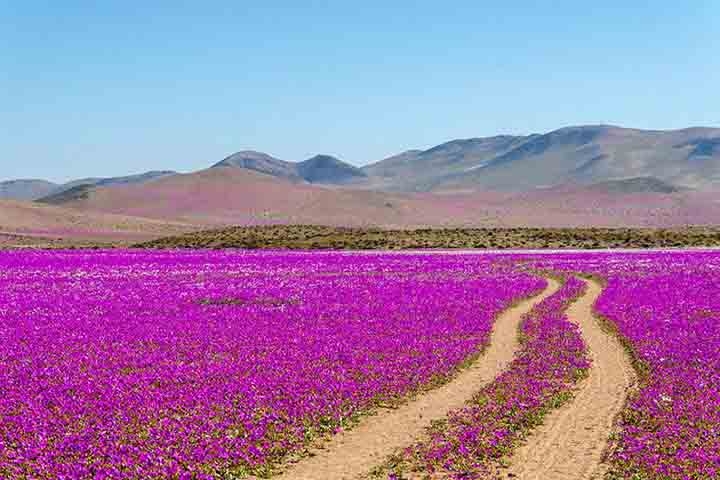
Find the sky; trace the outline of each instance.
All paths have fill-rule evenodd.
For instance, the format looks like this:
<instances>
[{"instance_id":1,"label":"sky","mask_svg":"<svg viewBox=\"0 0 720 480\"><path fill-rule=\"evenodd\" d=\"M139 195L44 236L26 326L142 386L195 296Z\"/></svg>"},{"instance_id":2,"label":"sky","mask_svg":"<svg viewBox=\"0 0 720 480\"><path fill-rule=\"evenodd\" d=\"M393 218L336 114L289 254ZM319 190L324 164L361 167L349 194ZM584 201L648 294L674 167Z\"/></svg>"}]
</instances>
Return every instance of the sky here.
<instances>
[{"instance_id":1,"label":"sky","mask_svg":"<svg viewBox=\"0 0 720 480\"><path fill-rule=\"evenodd\" d=\"M318 153L333 154L358 166L413 148L425 148L457 138L547 132L564 126L602 123L655 130L720 125L720 2L716 0L588 1L388 1L150 1L0 0L0 179L41 178L58 181L90 176L113 176L159 169L190 171L204 168L241 149L260 150L285 160L302 160Z\"/></svg>"}]
</instances>

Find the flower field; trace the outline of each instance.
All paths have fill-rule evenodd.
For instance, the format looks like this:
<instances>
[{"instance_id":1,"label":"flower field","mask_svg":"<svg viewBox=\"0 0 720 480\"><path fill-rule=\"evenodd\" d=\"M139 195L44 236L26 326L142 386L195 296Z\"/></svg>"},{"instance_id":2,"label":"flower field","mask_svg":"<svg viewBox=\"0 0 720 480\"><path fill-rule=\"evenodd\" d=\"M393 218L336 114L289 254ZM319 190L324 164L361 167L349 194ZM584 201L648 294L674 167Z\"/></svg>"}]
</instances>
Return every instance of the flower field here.
<instances>
[{"instance_id":1,"label":"flower field","mask_svg":"<svg viewBox=\"0 0 720 480\"><path fill-rule=\"evenodd\" d=\"M582 294L583 283L568 273L592 274L606 284L596 306L614 334L621 338L641 375L639 388L631 393L616 427L609 459L612 479L655 480L710 480L720 476L720 253L699 251L514 254L315 253L297 252L81 250L77 251L0 251L0 479L227 479L271 476L277 463L304 451L317 440L351 428L382 406L396 407L451 379L489 344L494 320L507 307L541 291L547 282L526 270L527 266L568 275L565 285L524 317L514 361L465 406L429 428L427 440L417 442L395 457L390 479L410 470L445 473L466 479L492 477L495 464L506 460L549 410L570 399L592 365L581 329L563 313L569 301Z\"/></svg>"},{"instance_id":2,"label":"flower field","mask_svg":"<svg viewBox=\"0 0 720 480\"><path fill-rule=\"evenodd\" d=\"M274 461L302 448L315 437L348 426L358 416L380 404L391 404L440 381L487 344L494 316L512 302L541 290L544 280L497 265L488 257L249 253L152 253L125 251L70 252L0 252L0 477L13 479L76 478L111 479L160 479L221 478L263 472Z\"/></svg>"}]
</instances>

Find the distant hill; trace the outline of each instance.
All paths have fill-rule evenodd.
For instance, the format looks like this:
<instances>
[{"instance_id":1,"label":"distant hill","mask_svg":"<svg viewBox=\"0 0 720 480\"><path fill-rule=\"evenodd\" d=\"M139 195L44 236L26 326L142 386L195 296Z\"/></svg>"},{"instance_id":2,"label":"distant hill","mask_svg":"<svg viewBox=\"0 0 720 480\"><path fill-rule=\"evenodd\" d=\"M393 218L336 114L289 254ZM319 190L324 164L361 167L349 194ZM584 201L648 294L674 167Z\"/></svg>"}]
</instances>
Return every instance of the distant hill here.
<instances>
[{"instance_id":1,"label":"distant hill","mask_svg":"<svg viewBox=\"0 0 720 480\"><path fill-rule=\"evenodd\" d=\"M593 184L589 186L589 190L601 191L611 193L625 194L630 193L663 193L665 194L676 193L687 190L689 188L678 187L667 183L653 177L636 177L632 178L615 180L610 180Z\"/></svg>"},{"instance_id":2,"label":"distant hill","mask_svg":"<svg viewBox=\"0 0 720 480\"><path fill-rule=\"evenodd\" d=\"M238 152L231 155L219 162L213 165L212 168L225 167L242 168L273 176L287 179L300 180L296 163L281 160L261 152L247 150Z\"/></svg>"},{"instance_id":3,"label":"distant hill","mask_svg":"<svg viewBox=\"0 0 720 480\"><path fill-rule=\"evenodd\" d=\"M86 198L89 192L96 188L120 185L142 184L150 181L169 176L176 175L175 171L152 171L141 174L117 177L101 178L89 178L72 181L62 185L58 186L49 193L41 197L36 197L35 200L41 203L56 205L61 205L70 201Z\"/></svg>"},{"instance_id":4,"label":"distant hill","mask_svg":"<svg viewBox=\"0 0 720 480\"><path fill-rule=\"evenodd\" d=\"M101 178L84 178L68 182L59 186L53 194L58 194L64 191L80 186L87 186L96 187L117 185L134 184L143 183L175 174L178 172L164 170L162 171L151 171L139 174L125 176Z\"/></svg>"},{"instance_id":5,"label":"distant hill","mask_svg":"<svg viewBox=\"0 0 720 480\"><path fill-rule=\"evenodd\" d=\"M84 212L99 212L191 224L200 226L301 224L365 227L374 226L387 228L458 227L568 227L587 226L610 227L674 227L688 225L720 224L720 194L686 190L670 193L648 191L645 181L618 182L537 189L524 192L488 192L474 191L431 193L388 192L354 188L333 188L279 178L247 169L226 167L170 176L146 183L93 188L63 202L63 207ZM618 188L626 189L625 193L617 193Z\"/></svg>"},{"instance_id":6,"label":"distant hill","mask_svg":"<svg viewBox=\"0 0 720 480\"><path fill-rule=\"evenodd\" d=\"M244 168L217 167L188 174L180 174L146 183L90 189L64 199L62 206L85 211L96 211L159 219L171 219L181 222L212 225L235 223L242 224L304 222L327 222L333 224L349 223L357 225L376 221L401 224L405 222L405 213L400 202L393 195L381 192L345 189L330 189L304 182L297 182Z\"/></svg>"},{"instance_id":7,"label":"distant hill","mask_svg":"<svg viewBox=\"0 0 720 480\"><path fill-rule=\"evenodd\" d=\"M0 199L11 200L39 200L45 203L60 203L63 198L71 196L79 191L88 190L95 187L141 183L175 174L175 171L151 171L145 173L134 175L104 178L87 178L75 180L62 184L58 184L43 180L15 180L0 182ZM67 192L66 196L62 195Z\"/></svg>"},{"instance_id":8,"label":"distant hill","mask_svg":"<svg viewBox=\"0 0 720 480\"><path fill-rule=\"evenodd\" d=\"M151 171L140 174L116 177L104 178L99 179L92 184L97 187L104 186L119 185L136 184L140 184L177 174L175 171L161 170L163 171Z\"/></svg>"},{"instance_id":9,"label":"distant hill","mask_svg":"<svg viewBox=\"0 0 720 480\"><path fill-rule=\"evenodd\" d=\"M33 179L20 179L0 182L0 200L6 200L10 199L19 200L33 200L51 194L59 188L57 184L43 180Z\"/></svg>"},{"instance_id":10,"label":"distant hill","mask_svg":"<svg viewBox=\"0 0 720 480\"><path fill-rule=\"evenodd\" d=\"M670 131L655 131L631 129L605 125L591 125L563 128L548 133L523 136L501 135L484 138L457 139L423 150L409 150L374 163L358 168L327 155L320 155L299 163L280 160L263 153L251 151L239 152L214 165L249 169L275 177L326 185L339 185L393 192L472 191L512 191L519 192L568 184L589 185L605 182L623 182L607 188L616 188L618 192L626 190L665 191L683 188L711 190L720 187L720 129L698 128ZM637 180L629 179L656 179L655 185ZM670 187L659 187L658 181Z\"/></svg>"},{"instance_id":11,"label":"distant hill","mask_svg":"<svg viewBox=\"0 0 720 480\"><path fill-rule=\"evenodd\" d=\"M454 140L423 151L419 150L410 150L362 168L373 184L385 189L400 191L427 191L444 179L467 174L488 164L493 158L522 144L526 137L498 136L497 137Z\"/></svg>"},{"instance_id":12,"label":"distant hill","mask_svg":"<svg viewBox=\"0 0 720 480\"><path fill-rule=\"evenodd\" d=\"M451 141L424 151L413 151L386 159L363 168L371 180L370 184L380 188L401 191L475 190L524 191L569 183L587 185L601 182L643 177L656 179L674 186L703 189L720 188L720 129L698 128L670 131L648 131L600 125L563 128L546 134L523 136L502 136Z\"/></svg>"},{"instance_id":13,"label":"distant hill","mask_svg":"<svg viewBox=\"0 0 720 480\"><path fill-rule=\"evenodd\" d=\"M681 189L720 190L720 129L700 128L666 131L639 130L606 125L588 125L563 128L543 134L518 135L501 135L483 138L456 139L425 150L409 150L363 167L356 167L330 155L318 155L300 162L282 160L265 153L251 150L239 151L214 164L211 168L231 168L252 171L293 182L393 192L529 191L567 185L588 185L617 182L606 186L617 193L643 191L670 193ZM94 188L127 184L139 184L176 174L169 170L122 177L81 179L59 185L41 180L17 180L0 183L0 199L41 199L45 202L55 203L86 189L73 190L63 197L60 193L82 185L89 185Z\"/></svg>"},{"instance_id":14,"label":"distant hill","mask_svg":"<svg viewBox=\"0 0 720 480\"><path fill-rule=\"evenodd\" d=\"M63 207L65 212L112 214L201 227L232 225L301 224L386 228L439 227L618 227L667 227L720 224L720 129L698 128L670 131L648 131L601 125L562 128L549 133L520 136L507 135L455 140L424 150L409 150L359 169L330 155L318 155L300 162L285 161L260 152L247 150L229 156L207 169L184 174L162 171L122 177L80 179L61 186L35 179L4 182L0 191L5 197L39 200L34 203ZM12 228L12 222L0 217L0 227Z\"/></svg>"},{"instance_id":15,"label":"distant hill","mask_svg":"<svg viewBox=\"0 0 720 480\"><path fill-rule=\"evenodd\" d=\"M328 184L339 184L348 183L360 179L364 179L367 175L359 168L350 165L341 161L335 157L327 155L317 155L298 164L297 169L300 176L307 181L311 183Z\"/></svg>"},{"instance_id":16,"label":"distant hill","mask_svg":"<svg viewBox=\"0 0 720 480\"><path fill-rule=\"evenodd\" d=\"M255 151L240 151L215 164L212 168L225 167L241 168L269 175L280 178L311 183L333 185L347 183L357 179L364 179L367 175L360 169L329 155L317 155L307 160L300 162L290 162L278 159L264 153Z\"/></svg>"},{"instance_id":17,"label":"distant hill","mask_svg":"<svg viewBox=\"0 0 720 480\"><path fill-rule=\"evenodd\" d=\"M36 202L51 205L62 205L70 202L87 198L89 194L96 186L92 184L82 184L82 183L66 189L60 189L60 190L43 197L36 200Z\"/></svg>"}]
</instances>

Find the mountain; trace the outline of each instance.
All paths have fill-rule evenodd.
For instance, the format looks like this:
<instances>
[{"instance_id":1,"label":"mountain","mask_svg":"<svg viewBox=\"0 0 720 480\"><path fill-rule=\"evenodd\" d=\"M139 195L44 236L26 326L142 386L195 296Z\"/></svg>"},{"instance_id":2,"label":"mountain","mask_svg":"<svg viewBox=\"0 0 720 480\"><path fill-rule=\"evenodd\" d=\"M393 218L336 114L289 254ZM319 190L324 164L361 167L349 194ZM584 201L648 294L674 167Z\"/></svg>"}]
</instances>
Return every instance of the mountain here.
<instances>
[{"instance_id":1,"label":"mountain","mask_svg":"<svg viewBox=\"0 0 720 480\"><path fill-rule=\"evenodd\" d=\"M528 137L496 136L497 137L463 139L453 140L425 150L410 150L362 168L368 176L372 186L397 191L428 191L441 179L455 175L461 175L486 166L492 159L522 144Z\"/></svg>"},{"instance_id":2,"label":"mountain","mask_svg":"<svg viewBox=\"0 0 720 480\"><path fill-rule=\"evenodd\" d=\"M247 169L277 177L297 180L301 179L297 168L297 164L275 158L267 154L260 152L247 150L234 153L211 167L212 168L224 167L241 168Z\"/></svg>"},{"instance_id":3,"label":"mountain","mask_svg":"<svg viewBox=\"0 0 720 480\"><path fill-rule=\"evenodd\" d=\"M354 180L365 178L366 174L360 169L329 155L317 155L307 160L300 162L290 162L278 159L264 153L255 151L241 151L229 156L212 166L211 168L228 167L245 169L269 175L274 177L312 183L331 185L345 184Z\"/></svg>"},{"instance_id":4,"label":"mountain","mask_svg":"<svg viewBox=\"0 0 720 480\"><path fill-rule=\"evenodd\" d=\"M367 176L365 172L359 168L350 165L341 161L335 157L327 155L317 155L296 165L300 176L309 183L330 184L340 184L349 183L353 181L366 178Z\"/></svg>"},{"instance_id":5,"label":"mountain","mask_svg":"<svg viewBox=\"0 0 720 480\"><path fill-rule=\"evenodd\" d=\"M169 176L176 175L175 171L151 171L145 173L127 176L103 178L88 178L72 181L56 187L49 193L39 198L35 198L36 202L54 205L61 205L70 201L82 198L86 198L89 192L96 188L121 185L141 184Z\"/></svg>"},{"instance_id":6,"label":"mountain","mask_svg":"<svg viewBox=\"0 0 720 480\"><path fill-rule=\"evenodd\" d=\"M187 174L180 174L141 184L94 188L72 198L68 198L61 204L66 208L83 211L92 211L205 225L285 223L323 223L361 225L378 221L382 223L403 224L407 215L404 200L391 194L377 191L330 188L273 176L244 168L217 167Z\"/></svg>"},{"instance_id":7,"label":"mountain","mask_svg":"<svg viewBox=\"0 0 720 480\"><path fill-rule=\"evenodd\" d=\"M720 190L720 129L698 128L665 131L632 129L606 125L588 125L563 128L543 134L509 135L452 140L425 150L409 150L374 163L358 168L329 155L317 155L300 163L282 160L265 153L249 150L237 152L214 164L210 169L237 169L251 171L292 182L391 192L430 192L501 191L518 192L569 185L592 185L607 182L622 182L605 187L615 189L615 193L646 191L669 193L683 189ZM0 184L0 198L19 199L40 199L44 202L59 204L85 194L92 188L143 183L174 175L170 170L123 177L80 179L60 186L40 180L17 180ZM647 179L654 179L652 186Z\"/></svg>"},{"instance_id":8,"label":"mountain","mask_svg":"<svg viewBox=\"0 0 720 480\"><path fill-rule=\"evenodd\" d=\"M653 177L636 177L626 179L605 181L596 183L589 186L587 190L611 193L623 194L632 193L661 193L666 194L677 193L688 189L672 185Z\"/></svg>"},{"instance_id":9,"label":"mountain","mask_svg":"<svg viewBox=\"0 0 720 480\"><path fill-rule=\"evenodd\" d=\"M197 228L227 225L304 224L397 227L485 226L496 227L650 226L665 227L688 225L720 224L720 129L698 128L670 131L648 131L601 125L564 128L543 134L453 140L425 150L409 150L360 169L329 155L318 155L302 162L287 162L259 152L245 151L231 155L206 170L182 174L167 171L104 179L88 178L57 186L48 182L29 180L3 183L5 194L34 198L50 191L34 204L38 211L16 202L10 212L45 212L42 221L50 227L32 229L33 234L44 231L73 236L82 215L110 215L150 222L152 232L159 233L164 222ZM28 233L20 213L9 218L0 210L0 233ZM65 230L52 218L68 220ZM112 222L108 218L101 230L105 233ZM130 235L110 230L108 236Z\"/></svg>"},{"instance_id":10,"label":"mountain","mask_svg":"<svg viewBox=\"0 0 720 480\"><path fill-rule=\"evenodd\" d=\"M386 159L363 168L371 180L371 187L400 191L477 190L522 191L571 183L588 185L594 183L642 177L653 178L676 187L711 189L720 187L720 129L698 128L670 131L649 131L600 125L562 128L549 133L524 136L502 136L451 141L424 151L415 151Z\"/></svg>"},{"instance_id":11,"label":"mountain","mask_svg":"<svg viewBox=\"0 0 720 480\"><path fill-rule=\"evenodd\" d=\"M104 186L134 184L140 184L177 174L177 172L168 170L163 170L159 171L151 171L140 174L116 177L104 178L99 179L92 183L96 187Z\"/></svg>"},{"instance_id":12,"label":"mountain","mask_svg":"<svg viewBox=\"0 0 720 480\"><path fill-rule=\"evenodd\" d=\"M87 198L89 194L95 187L93 184L81 183L66 189L57 189L52 193L36 200L34 202L51 205L62 205L72 201Z\"/></svg>"},{"instance_id":13,"label":"mountain","mask_svg":"<svg viewBox=\"0 0 720 480\"><path fill-rule=\"evenodd\" d=\"M690 225L720 224L720 194L685 190L672 193L649 191L644 185L663 185L650 180L565 186L519 192L390 192L353 188L333 188L280 178L243 168L211 168L198 172L174 175L145 183L93 188L73 199L67 199L62 205L66 211L111 214L194 226L198 228L231 225L305 224L364 227L371 226L395 228L420 227L518 227L522 226L555 227L596 226L601 227L624 226L668 227ZM618 183L628 192L616 193Z\"/></svg>"},{"instance_id":14,"label":"mountain","mask_svg":"<svg viewBox=\"0 0 720 480\"><path fill-rule=\"evenodd\" d=\"M72 189L79 186L89 186L94 187L118 185L142 183L176 174L178 172L166 170L160 171L151 171L139 174L125 176L101 178L85 178L71 181L59 186L53 193L58 194L64 191Z\"/></svg>"},{"instance_id":15,"label":"mountain","mask_svg":"<svg viewBox=\"0 0 720 480\"><path fill-rule=\"evenodd\" d=\"M48 195L57 190L58 185L44 180L34 179L20 179L0 182L0 200L33 200Z\"/></svg>"},{"instance_id":16,"label":"mountain","mask_svg":"<svg viewBox=\"0 0 720 480\"><path fill-rule=\"evenodd\" d=\"M62 199L65 192L69 195L77 194L77 192L96 187L139 183L143 183L175 174L175 171L152 171L144 173L126 176L103 178L87 178L75 180L62 184L58 184L44 180L34 179L25 180L25 179L0 182L0 199L9 200L38 200L44 203L62 203L57 200Z\"/></svg>"}]
</instances>

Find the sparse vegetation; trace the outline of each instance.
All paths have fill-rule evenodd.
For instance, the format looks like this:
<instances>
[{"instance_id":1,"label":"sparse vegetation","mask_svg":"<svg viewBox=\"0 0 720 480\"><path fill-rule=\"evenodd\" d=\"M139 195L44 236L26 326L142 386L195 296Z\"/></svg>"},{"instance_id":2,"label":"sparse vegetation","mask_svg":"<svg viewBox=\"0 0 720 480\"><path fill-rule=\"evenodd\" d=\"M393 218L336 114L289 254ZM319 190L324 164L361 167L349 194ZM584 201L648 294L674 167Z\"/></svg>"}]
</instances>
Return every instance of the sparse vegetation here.
<instances>
[{"instance_id":1,"label":"sparse vegetation","mask_svg":"<svg viewBox=\"0 0 720 480\"><path fill-rule=\"evenodd\" d=\"M275 226L235 227L197 232L163 238L135 245L144 248L210 248L279 249L326 250L330 249L363 250L436 249L512 249L579 249L711 247L720 246L720 227L690 227L674 229L630 228L492 228L389 230L374 228L366 229L303 225L277 225Z\"/></svg>"}]
</instances>

